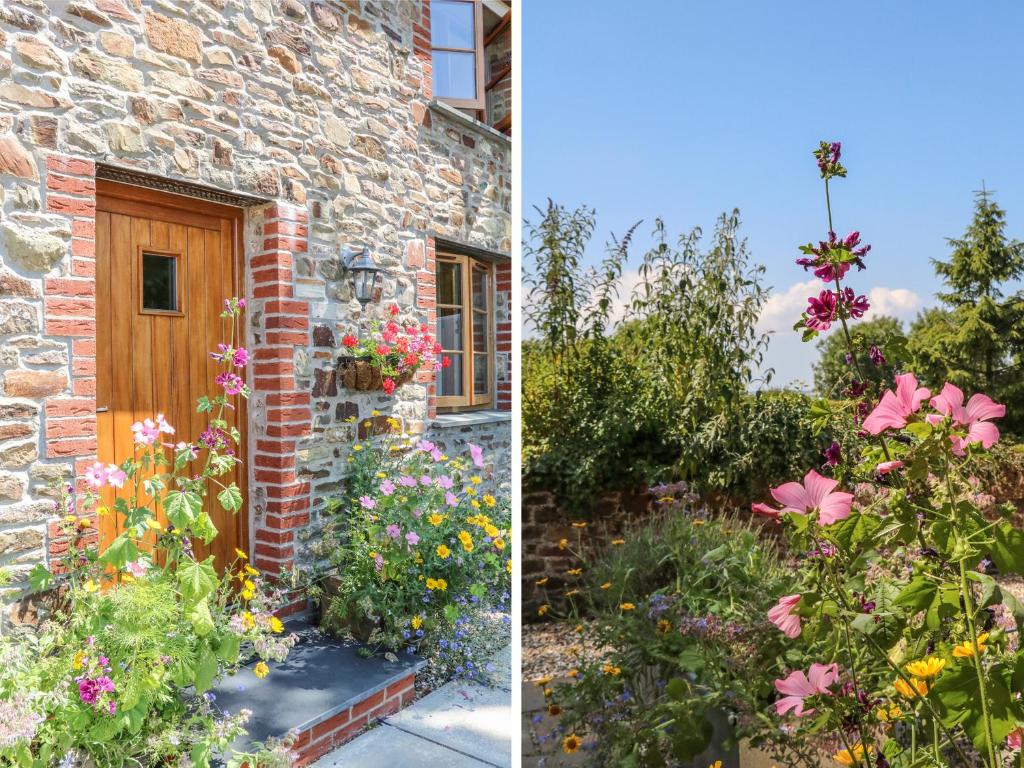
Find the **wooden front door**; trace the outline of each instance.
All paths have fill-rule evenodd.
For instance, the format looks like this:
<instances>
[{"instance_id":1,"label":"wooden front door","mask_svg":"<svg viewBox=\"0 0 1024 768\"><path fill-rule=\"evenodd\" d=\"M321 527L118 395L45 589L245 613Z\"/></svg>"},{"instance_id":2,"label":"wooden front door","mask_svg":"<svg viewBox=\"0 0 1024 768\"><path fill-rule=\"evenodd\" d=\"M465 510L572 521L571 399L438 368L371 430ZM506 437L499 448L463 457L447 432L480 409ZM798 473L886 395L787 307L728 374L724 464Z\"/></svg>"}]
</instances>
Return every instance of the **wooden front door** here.
<instances>
[{"instance_id":1,"label":"wooden front door","mask_svg":"<svg viewBox=\"0 0 1024 768\"><path fill-rule=\"evenodd\" d=\"M241 248L241 209L112 182L98 181L96 222L97 382L97 418L99 459L105 463L119 463L133 452L132 423L161 414L177 431L166 442L197 441L208 422L208 415L195 412L198 397L216 394L214 378L221 369L209 356L230 332L220 315L226 299L242 295ZM213 492L207 496L206 509L220 533L208 548L195 541L197 557L216 556L215 565L222 567L233 560L235 547L248 552L247 504L237 515L221 510ZM225 417L242 431L241 465L221 480L226 484L234 480L246 495L245 407ZM114 513L100 516L101 547L119 535L122 521ZM112 508L116 494L108 488L102 504ZM117 494L129 496L128 485Z\"/></svg>"}]
</instances>

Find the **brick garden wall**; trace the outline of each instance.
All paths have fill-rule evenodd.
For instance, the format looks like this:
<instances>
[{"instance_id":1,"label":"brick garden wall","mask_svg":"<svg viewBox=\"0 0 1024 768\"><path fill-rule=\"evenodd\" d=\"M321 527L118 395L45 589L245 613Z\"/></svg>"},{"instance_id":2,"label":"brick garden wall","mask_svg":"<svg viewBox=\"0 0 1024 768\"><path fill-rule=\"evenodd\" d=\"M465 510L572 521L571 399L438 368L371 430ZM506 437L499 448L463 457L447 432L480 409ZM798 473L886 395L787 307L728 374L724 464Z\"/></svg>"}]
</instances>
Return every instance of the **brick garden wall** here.
<instances>
[{"instance_id":1,"label":"brick garden wall","mask_svg":"<svg viewBox=\"0 0 1024 768\"><path fill-rule=\"evenodd\" d=\"M388 303L399 304L402 320L434 322L433 243L435 236L505 255L511 251L510 142L492 130L453 117L432 105L428 2L273 0L100 0L66 3L6 0L0 6L0 565L19 575L63 546L53 535L50 484L95 456L95 167L102 163L261 198L268 203L247 209L244 240L253 398L250 408L250 485L255 560L270 570L302 560L323 499L339 489L345 457L362 421L375 409L399 418L408 432L426 432L432 418L433 375L424 372L392 397L344 391L335 378L333 364L342 335L355 331L360 310L341 271L340 248L367 244L388 273L380 299L366 314L379 317ZM498 406L510 408L510 267L498 270ZM509 434L496 430L494 441L501 450Z\"/></svg>"}]
</instances>

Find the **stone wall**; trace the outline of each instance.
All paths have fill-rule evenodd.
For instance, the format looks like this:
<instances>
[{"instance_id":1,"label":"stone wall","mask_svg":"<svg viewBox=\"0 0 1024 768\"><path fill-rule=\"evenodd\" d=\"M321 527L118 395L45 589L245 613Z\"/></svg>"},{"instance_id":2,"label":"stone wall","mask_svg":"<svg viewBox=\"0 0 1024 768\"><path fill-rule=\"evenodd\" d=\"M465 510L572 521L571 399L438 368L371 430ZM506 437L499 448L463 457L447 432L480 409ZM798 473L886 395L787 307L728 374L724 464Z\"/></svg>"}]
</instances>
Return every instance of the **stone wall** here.
<instances>
[{"instance_id":1,"label":"stone wall","mask_svg":"<svg viewBox=\"0 0 1024 768\"><path fill-rule=\"evenodd\" d=\"M563 538L577 551L580 544L587 548L590 541L602 545L619 536L631 524L653 513L653 497L644 490L610 492L597 499L586 513L573 515L559 506L554 495L548 491L524 489L521 504L521 554L522 614L525 619L536 618L536 608L543 602L556 600L566 587L565 571L578 566L578 561L570 551L558 545ZM586 529L573 528L572 522L586 522ZM542 591L536 582L547 578Z\"/></svg>"},{"instance_id":2,"label":"stone wall","mask_svg":"<svg viewBox=\"0 0 1024 768\"><path fill-rule=\"evenodd\" d=\"M371 318L395 302L402 320L434 323L433 246L435 236L507 256L511 249L510 140L487 127L453 117L432 99L429 42L429 1L311 0L6 0L0 6L0 566L19 573L61 546L52 536L49 483L95 457L95 173L99 163L264 199L246 213L245 254L253 398L250 409L251 509L256 562L270 571L292 564L298 555L295 533L316 523L316 502L337 487L355 428L375 410L398 417L409 432L426 432L433 416L433 375L425 371L391 397L344 391L334 377L334 360L341 337L355 330L362 316L341 271L340 249L367 244L387 273L379 300L366 309ZM499 266L498 407L510 407L510 266Z\"/></svg>"}]
</instances>

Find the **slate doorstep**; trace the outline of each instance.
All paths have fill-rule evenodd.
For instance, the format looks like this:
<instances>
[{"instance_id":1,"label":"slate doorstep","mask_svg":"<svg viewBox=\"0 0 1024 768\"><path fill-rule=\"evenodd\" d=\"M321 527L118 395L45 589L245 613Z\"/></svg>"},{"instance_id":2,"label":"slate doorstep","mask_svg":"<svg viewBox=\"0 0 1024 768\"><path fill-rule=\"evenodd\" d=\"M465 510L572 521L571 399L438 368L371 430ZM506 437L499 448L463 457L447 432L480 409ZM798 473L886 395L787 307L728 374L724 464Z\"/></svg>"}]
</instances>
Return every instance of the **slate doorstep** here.
<instances>
[{"instance_id":1,"label":"slate doorstep","mask_svg":"<svg viewBox=\"0 0 1024 768\"><path fill-rule=\"evenodd\" d=\"M494 658L496 687L458 681L449 682L398 714L385 718L379 726L319 760L312 768L402 768L414 766L418 768L509 768L512 763L512 744L514 719L511 712L510 648L506 648Z\"/></svg>"},{"instance_id":2,"label":"slate doorstep","mask_svg":"<svg viewBox=\"0 0 1024 768\"><path fill-rule=\"evenodd\" d=\"M358 655L358 644L329 637L301 619L286 623L286 631L298 633L301 638L284 664L271 664L271 674L260 681L252 672L253 662L215 688L216 704L222 711L236 713L245 707L253 712L247 727L249 734L234 745L244 750L249 742L263 741L269 736L282 736L295 727L300 733L294 749L298 754L297 766L306 765L352 738L365 727L388 715L393 714L413 700L415 676L425 663L417 657L402 654L397 662L390 662L382 657L364 658Z\"/></svg>"}]
</instances>

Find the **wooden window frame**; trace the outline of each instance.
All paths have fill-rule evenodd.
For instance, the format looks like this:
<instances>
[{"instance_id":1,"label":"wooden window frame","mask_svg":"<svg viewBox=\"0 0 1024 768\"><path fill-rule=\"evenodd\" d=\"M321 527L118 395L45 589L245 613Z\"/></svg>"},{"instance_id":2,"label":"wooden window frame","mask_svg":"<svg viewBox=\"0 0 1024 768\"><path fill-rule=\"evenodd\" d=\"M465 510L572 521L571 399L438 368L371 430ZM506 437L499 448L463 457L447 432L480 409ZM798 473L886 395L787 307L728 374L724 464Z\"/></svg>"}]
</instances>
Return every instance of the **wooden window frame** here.
<instances>
[{"instance_id":1,"label":"wooden window frame","mask_svg":"<svg viewBox=\"0 0 1024 768\"><path fill-rule=\"evenodd\" d=\"M442 350L442 356L450 351L460 353L463 361L462 382L462 395L436 396L436 404L439 411L454 412L492 407L495 400L495 300L496 294L494 278L495 270L491 262L465 255L443 252L437 252L436 257L438 272L442 263L453 263L461 266L461 287L462 303L458 305L436 302L437 319L440 323L441 310L447 308L457 308L461 310L463 319L461 350ZM486 394L476 394L474 390L476 352L473 347L473 333L474 315L480 313L472 304L472 277L475 269L483 269L487 277L487 294L486 323L488 386Z\"/></svg>"},{"instance_id":2,"label":"wooden window frame","mask_svg":"<svg viewBox=\"0 0 1024 768\"><path fill-rule=\"evenodd\" d=\"M138 314L174 317L183 317L185 313L183 303L182 286L180 277L183 266L183 254L179 251L172 251L140 245L136 250L139 298ZM174 282L176 310L160 310L145 307L144 284L144 258L146 254L174 259Z\"/></svg>"},{"instance_id":3,"label":"wooden window frame","mask_svg":"<svg viewBox=\"0 0 1024 768\"><path fill-rule=\"evenodd\" d=\"M441 101L453 107L460 109L481 110L486 109L486 100L484 62L483 7L482 0L445 0L451 2L457 2L473 5L474 28L473 33L475 47L471 49L434 46L431 39L431 50L432 56L435 51L458 53L473 53L476 73L475 79L476 89L476 97L472 99L463 99L447 97L436 97Z\"/></svg>"}]
</instances>

